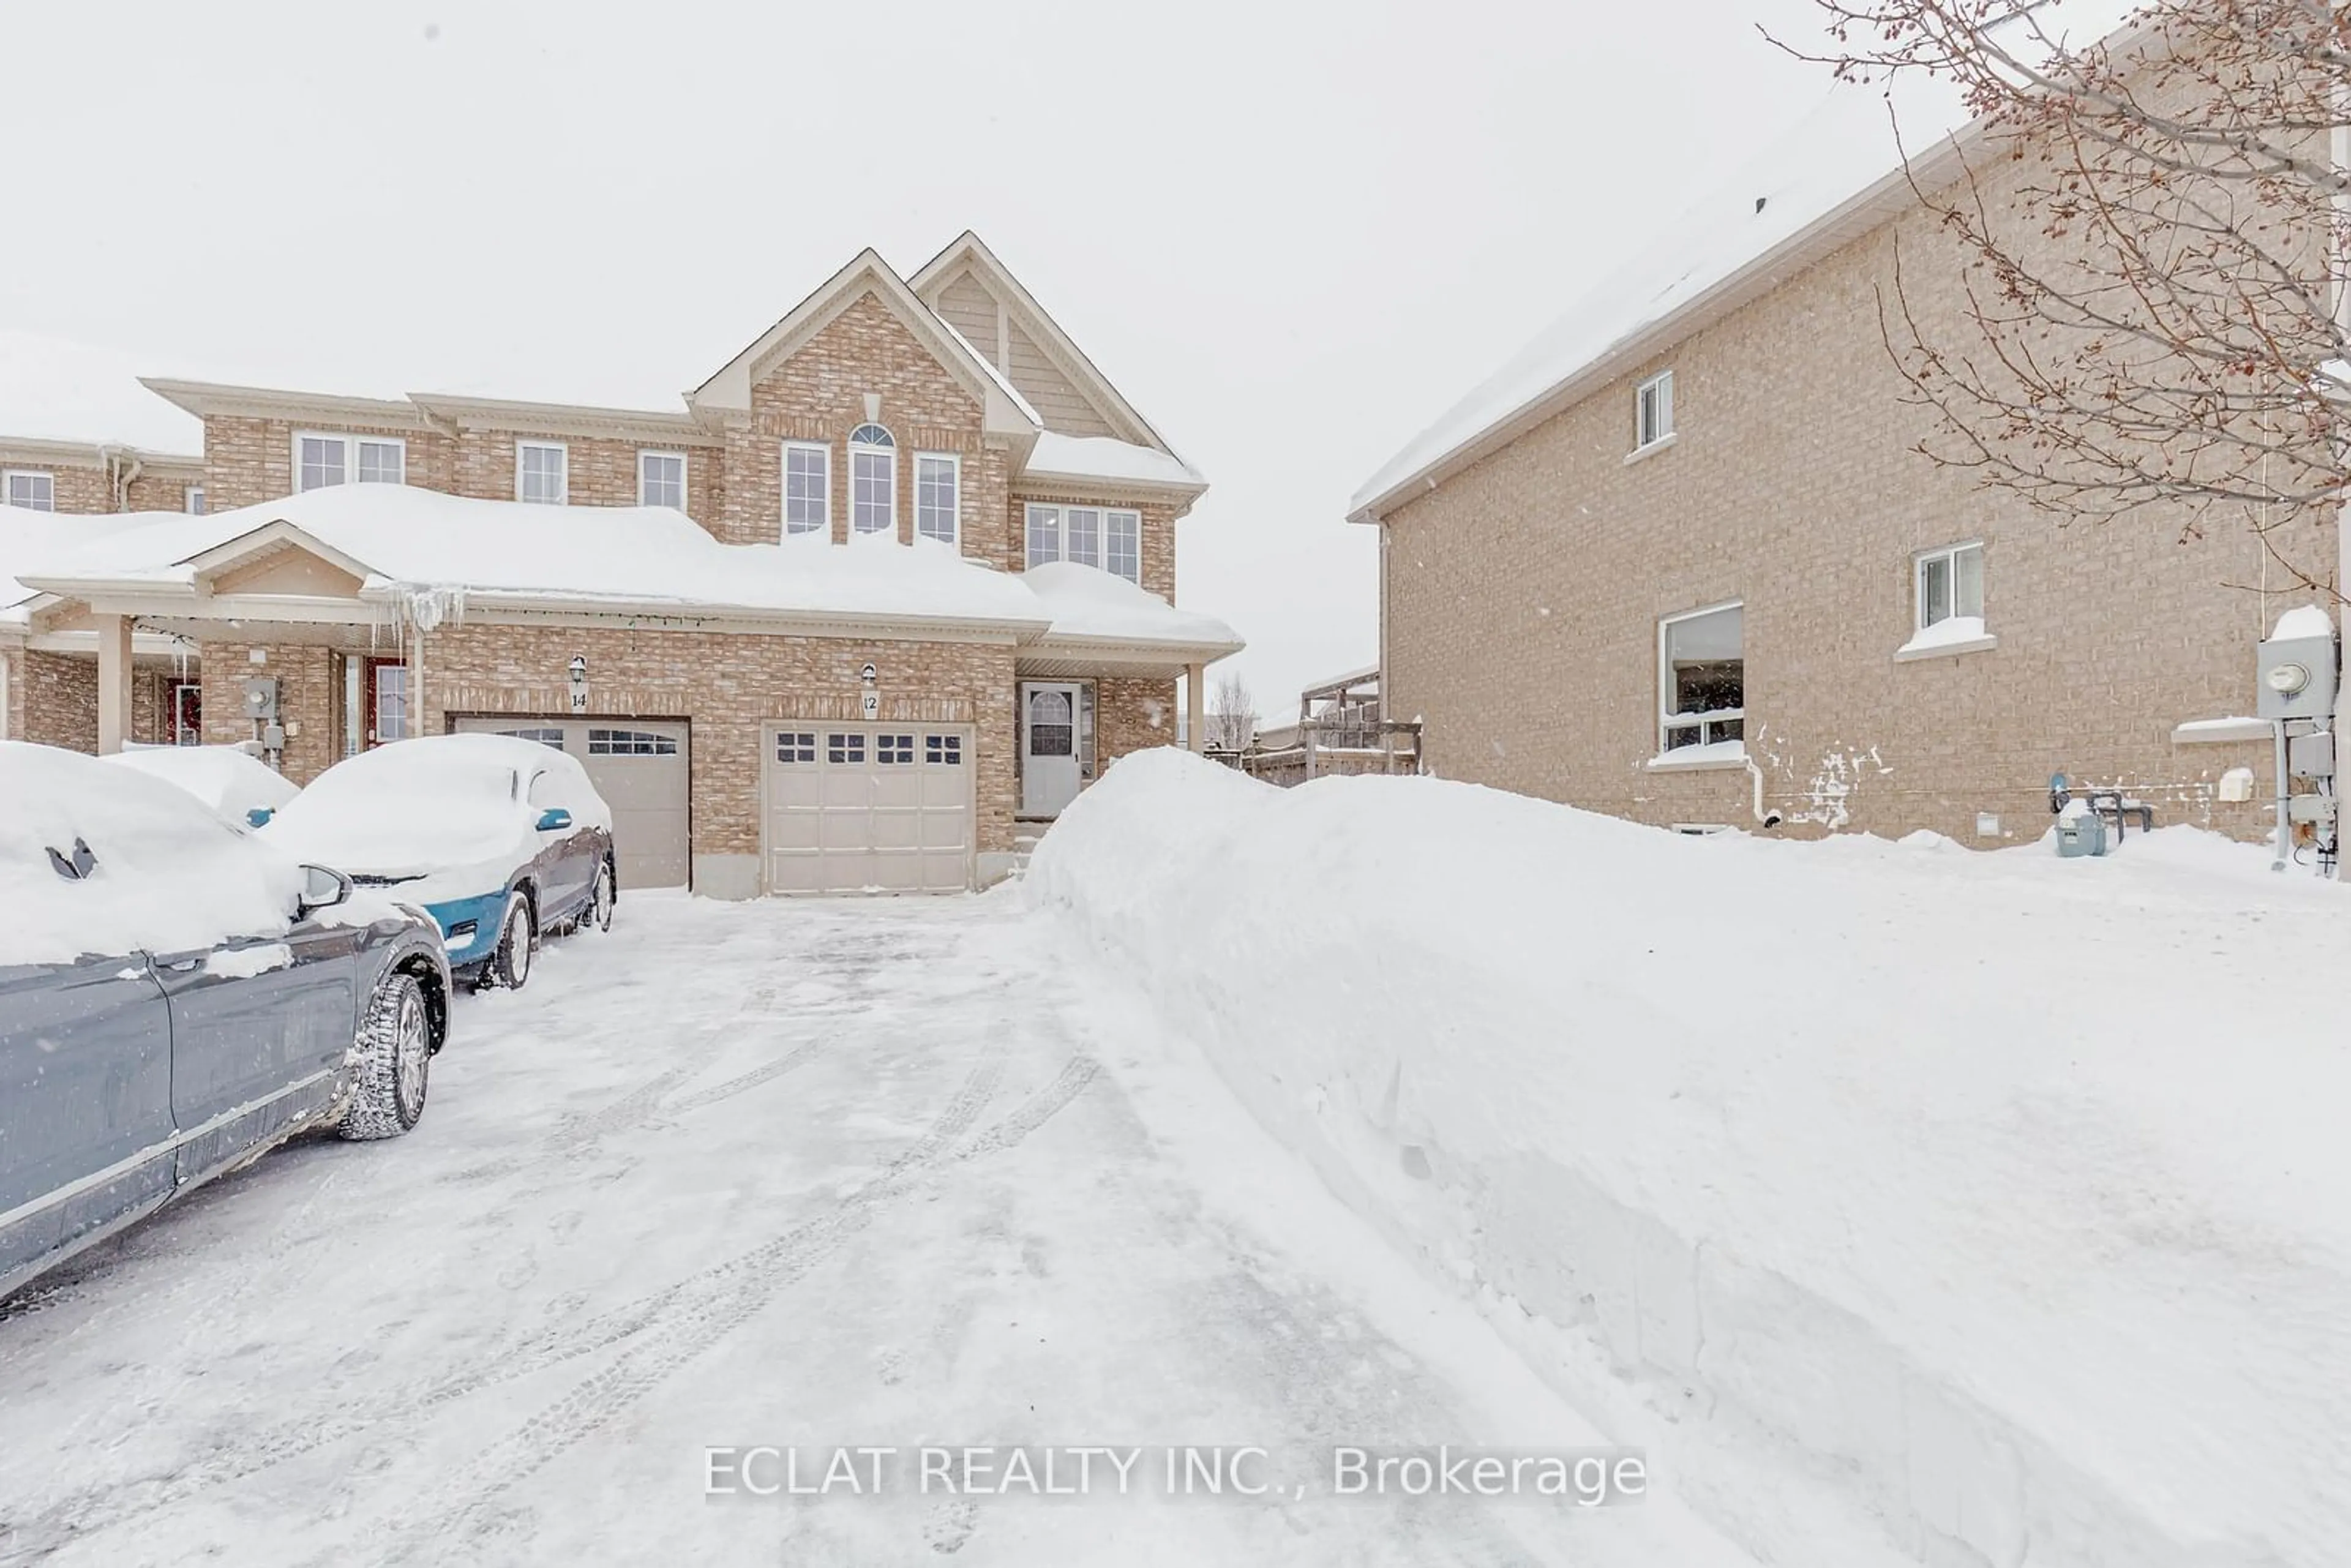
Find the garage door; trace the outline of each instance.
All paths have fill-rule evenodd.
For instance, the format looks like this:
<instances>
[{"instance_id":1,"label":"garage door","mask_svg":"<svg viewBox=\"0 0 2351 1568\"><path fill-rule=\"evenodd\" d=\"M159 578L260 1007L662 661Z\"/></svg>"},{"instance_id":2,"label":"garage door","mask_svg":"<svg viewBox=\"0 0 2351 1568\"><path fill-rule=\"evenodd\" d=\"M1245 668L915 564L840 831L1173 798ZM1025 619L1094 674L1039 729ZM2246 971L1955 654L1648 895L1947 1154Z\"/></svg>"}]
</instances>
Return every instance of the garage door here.
<instances>
[{"instance_id":1,"label":"garage door","mask_svg":"<svg viewBox=\"0 0 2351 1568\"><path fill-rule=\"evenodd\" d=\"M551 716L462 717L455 722L460 732L510 734L550 745L577 758L612 811L615 856L622 889L684 886L689 880L689 726L679 721L583 719Z\"/></svg>"},{"instance_id":2,"label":"garage door","mask_svg":"<svg viewBox=\"0 0 2351 1568\"><path fill-rule=\"evenodd\" d=\"M768 890L778 894L962 892L970 886L972 836L971 735L956 727L856 727L809 722L773 729L768 735L765 789Z\"/></svg>"}]
</instances>

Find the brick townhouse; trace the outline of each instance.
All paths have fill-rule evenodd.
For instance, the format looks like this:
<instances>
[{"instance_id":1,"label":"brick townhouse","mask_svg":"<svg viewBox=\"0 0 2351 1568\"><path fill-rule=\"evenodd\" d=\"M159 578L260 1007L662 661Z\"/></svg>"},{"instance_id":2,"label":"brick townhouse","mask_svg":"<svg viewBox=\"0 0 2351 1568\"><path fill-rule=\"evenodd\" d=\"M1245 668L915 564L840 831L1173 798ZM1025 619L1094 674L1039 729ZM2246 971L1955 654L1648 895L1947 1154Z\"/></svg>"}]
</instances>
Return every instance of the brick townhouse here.
<instances>
[{"instance_id":1,"label":"brick townhouse","mask_svg":"<svg viewBox=\"0 0 2351 1568\"><path fill-rule=\"evenodd\" d=\"M1391 460L1353 499L1350 518L1380 531L1381 673L1386 717L1419 721L1433 771L1663 825L1938 832L1987 848L2045 831L2050 778L2124 789L2167 821L2253 835L2268 829L2269 727L2253 722L2253 644L2296 603L2252 529L2217 524L2183 538L2182 515L2152 507L2121 522L2067 524L1918 453L1934 415L1909 401L1880 323L1899 257L1906 300L1929 341L1971 342L1960 256L1916 193L1957 180L1982 132L1907 123L1907 173L1876 97L1847 89ZM2273 535L2282 556L2331 570L2337 558L2332 523L2297 523ZM1997 208L2002 167L1979 159L1984 198Z\"/></svg>"},{"instance_id":2,"label":"brick townhouse","mask_svg":"<svg viewBox=\"0 0 2351 1568\"><path fill-rule=\"evenodd\" d=\"M1196 709L1204 665L1240 646L1223 622L1175 609L1176 525L1207 486L976 235L967 234L911 277L862 252L669 412L420 394L392 400L157 379L143 384L202 422L202 458L1 440L10 491L0 526L0 735L104 751L129 742L262 740L298 782L361 747L416 734L482 729L523 733L580 756L617 810L623 882L690 884L716 895L853 890L951 891L986 883L1112 758L1177 737L1180 678Z\"/></svg>"}]
</instances>

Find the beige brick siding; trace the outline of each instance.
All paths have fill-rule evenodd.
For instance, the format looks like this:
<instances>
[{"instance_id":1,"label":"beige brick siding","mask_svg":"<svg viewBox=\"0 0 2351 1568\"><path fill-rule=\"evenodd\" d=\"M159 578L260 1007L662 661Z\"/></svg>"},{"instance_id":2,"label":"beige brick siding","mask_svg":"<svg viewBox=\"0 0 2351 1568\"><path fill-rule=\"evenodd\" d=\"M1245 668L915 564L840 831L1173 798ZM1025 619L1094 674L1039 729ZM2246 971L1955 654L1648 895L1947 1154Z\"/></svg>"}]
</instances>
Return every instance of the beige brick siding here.
<instances>
[{"instance_id":1,"label":"beige brick siding","mask_svg":"<svg viewBox=\"0 0 2351 1568\"><path fill-rule=\"evenodd\" d=\"M331 650L316 645L205 641L200 645L203 734L205 744L233 744L256 738L256 725L245 715L244 681L256 676L274 676L279 681L280 715L288 730L280 770L297 784L306 785L340 757L340 664ZM265 664L254 664L249 654L256 645L267 655Z\"/></svg>"},{"instance_id":2,"label":"beige brick siding","mask_svg":"<svg viewBox=\"0 0 2351 1568\"><path fill-rule=\"evenodd\" d=\"M789 439L823 442L831 447L832 531L836 541L847 538L849 509L846 437L866 419L865 393L880 393L880 420L897 442L897 503L901 538L911 538L914 505L914 455L919 451L958 453L964 457L962 510L976 516L1000 505L1002 489L986 495L990 468L982 459L983 407L880 300L868 291L754 385L749 420L728 429L724 515L718 537L737 542L771 542L780 534L782 442Z\"/></svg>"},{"instance_id":3,"label":"beige brick siding","mask_svg":"<svg viewBox=\"0 0 2351 1568\"><path fill-rule=\"evenodd\" d=\"M89 753L97 750L99 690L95 659L29 649L18 652L11 681L12 737Z\"/></svg>"},{"instance_id":4,"label":"beige brick siding","mask_svg":"<svg viewBox=\"0 0 2351 1568\"><path fill-rule=\"evenodd\" d=\"M363 425L329 420L307 422L212 415L204 420L208 507L215 512L284 497L294 492L293 445L297 432L396 439L405 444L404 474L408 485L458 494L454 440L437 432ZM506 497L511 498L511 453Z\"/></svg>"},{"instance_id":5,"label":"beige brick siding","mask_svg":"<svg viewBox=\"0 0 2351 1568\"><path fill-rule=\"evenodd\" d=\"M974 725L977 848L982 852L1009 851L1013 804L1013 676L1010 647L962 643L843 640L654 630L525 628L472 623L443 627L423 643L421 705L413 718L418 733L440 733L454 715L560 713L568 708L568 664L576 653L588 659L591 712L611 716L690 718L693 834L695 852L757 854L760 849L761 727L786 718L860 722L862 664L877 665L882 722Z\"/></svg>"},{"instance_id":6,"label":"beige brick siding","mask_svg":"<svg viewBox=\"0 0 2351 1568\"><path fill-rule=\"evenodd\" d=\"M1096 680L1095 719L1097 773L1118 758L1138 750L1175 745L1179 706L1177 685L1172 680L1103 677Z\"/></svg>"},{"instance_id":7,"label":"beige brick siding","mask_svg":"<svg viewBox=\"0 0 2351 1568\"><path fill-rule=\"evenodd\" d=\"M1788 813L1790 833L1837 827L1894 834L1927 827L1973 843L1977 812L1998 812L2004 831L2021 840L2045 829L2048 775L2122 787L2156 806L2159 820L2259 831L2262 809L2215 802L2218 775L2258 748L2171 745L2175 724L2251 711L2252 643L2296 595L2259 593L2263 553L2250 532L2222 525L2185 538L2179 517L2151 510L2123 523L2065 525L1915 453L1928 430L1882 347L1877 300L1890 278L1894 225L1866 236L1389 515L1383 532L1387 716L1423 720L1436 772L1654 821L1753 822L1744 772L1656 775L1642 765L1658 748L1658 618L1729 600L1744 601L1747 747L1764 770L1766 804ZM1996 650L1906 664L1893 655L1914 631L1913 557L1928 548L1979 540L1985 546L1985 607ZM1959 332L1958 267L1934 264L1937 237L1917 214L1897 227L1912 308ZM1635 385L1667 365L1674 371L1676 444L1629 465ZM2333 528L2284 529L2275 542L2292 559L2332 568Z\"/></svg>"}]
</instances>

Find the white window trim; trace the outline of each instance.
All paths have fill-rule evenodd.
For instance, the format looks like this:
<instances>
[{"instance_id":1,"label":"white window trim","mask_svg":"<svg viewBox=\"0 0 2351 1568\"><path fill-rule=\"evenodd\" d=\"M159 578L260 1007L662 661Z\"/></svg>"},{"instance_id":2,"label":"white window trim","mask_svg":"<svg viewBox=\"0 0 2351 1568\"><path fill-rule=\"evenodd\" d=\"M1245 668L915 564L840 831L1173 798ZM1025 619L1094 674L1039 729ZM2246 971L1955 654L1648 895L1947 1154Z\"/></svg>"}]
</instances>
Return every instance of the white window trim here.
<instances>
[{"instance_id":1,"label":"white window trim","mask_svg":"<svg viewBox=\"0 0 2351 1568\"><path fill-rule=\"evenodd\" d=\"M799 440L787 440L781 444L778 458L779 489L779 528L783 538L805 537L811 534L830 535L831 524L831 445L826 443ZM794 450L815 453L822 457L821 517L817 527L794 534L790 527L789 506L790 455Z\"/></svg>"},{"instance_id":2,"label":"white window trim","mask_svg":"<svg viewBox=\"0 0 2351 1568\"><path fill-rule=\"evenodd\" d=\"M1693 722L1700 724L1700 747L1709 744L1704 740L1704 725L1738 720L1744 724L1745 707L1708 712L1702 717L1678 715L1668 710L1671 665L1668 637L1671 626L1733 609L1742 611L1741 660L1744 664L1743 599L1724 601L1659 618L1656 633L1656 698L1657 715L1656 754L1647 766L1658 770L1744 768L1743 739L1740 759L1722 758L1676 762L1675 751L1687 748L1671 748L1667 745L1668 727L1680 728Z\"/></svg>"},{"instance_id":3,"label":"white window trim","mask_svg":"<svg viewBox=\"0 0 2351 1568\"><path fill-rule=\"evenodd\" d=\"M675 459L679 466L679 492L678 509L684 510L690 496L690 465L688 455L683 451L650 449L640 449L638 455L638 502L640 506L652 505L646 498L646 463L651 458ZM566 463L568 490L568 455Z\"/></svg>"},{"instance_id":4,"label":"white window trim","mask_svg":"<svg viewBox=\"0 0 2351 1568\"><path fill-rule=\"evenodd\" d=\"M1021 540L1024 567L1047 563L1030 558L1029 545L1029 514L1033 510L1051 511L1055 517L1055 538L1057 553L1051 559L1067 561L1070 538L1067 512L1072 508L1097 512L1102 519L1099 544L1103 563L1108 562L1111 519L1114 517L1134 518L1136 548L1136 575L1133 580L1110 571L1106 563L1095 569L1139 585L1143 551L1142 513L1138 508L1084 502L1070 503L1024 501L1021 521Z\"/></svg>"},{"instance_id":5,"label":"white window trim","mask_svg":"<svg viewBox=\"0 0 2351 1568\"><path fill-rule=\"evenodd\" d=\"M1925 575L1927 567L1933 559L1947 559L1951 560L1950 577L1953 617L1959 616L1956 556L1970 549L1980 553L1984 549L1983 540L1974 539L1933 548L1917 552L1913 555L1914 632L1927 631L1930 623L1926 621Z\"/></svg>"},{"instance_id":6,"label":"white window trim","mask_svg":"<svg viewBox=\"0 0 2351 1568\"><path fill-rule=\"evenodd\" d=\"M945 542L960 549L960 455L955 452L918 451L914 454L914 480L913 514L914 537L918 538L935 538L923 532L923 504L922 466L925 462L945 462L950 465L951 487L950 532Z\"/></svg>"},{"instance_id":7,"label":"white window trim","mask_svg":"<svg viewBox=\"0 0 2351 1568\"><path fill-rule=\"evenodd\" d=\"M192 484L183 486L183 510L191 515L202 515L198 503L202 501L209 503L204 484ZM403 455L403 480L404 476L404 459Z\"/></svg>"},{"instance_id":8,"label":"white window trim","mask_svg":"<svg viewBox=\"0 0 2351 1568\"><path fill-rule=\"evenodd\" d=\"M40 477L49 480L49 505L46 509L53 513L57 510L55 475L53 471L42 469L19 468L0 471L0 503L14 505L8 498L13 490L13 482L19 477ZM45 508L26 507L34 511Z\"/></svg>"},{"instance_id":9,"label":"white window trim","mask_svg":"<svg viewBox=\"0 0 2351 1568\"><path fill-rule=\"evenodd\" d=\"M517 441L515 448L515 498L518 501L528 500L524 488L525 475L523 455L529 450L552 450L561 455L560 481L559 494L553 502L541 504L568 505L569 486L569 461L568 444L560 442L537 441Z\"/></svg>"},{"instance_id":10,"label":"white window trim","mask_svg":"<svg viewBox=\"0 0 2351 1568\"><path fill-rule=\"evenodd\" d=\"M1635 439L1634 453L1639 455L1660 449L1672 441L1677 432L1673 405L1673 371L1669 368L1646 378L1637 384L1635 393ZM1662 395L1657 401L1661 415L1660 423L1662 427L1644 440L1641 423L1641 405L1652 390L1661 390Z\"/></svg>"},{"instance_id":11,"label":"white window trim","mask_svg":"<svg viewBox=\"0 0 2351 1568\"><path fill-rule=\"evenodd\" d=\"M340 442L343 445L343 484L360 483L358 474L358 447L360 443L394 447L400 454L402 484L406 483L407 446L405 439L398 436L298 428L291 434L289 453L291 461L290 483L293 493L301 494L302 443L307 440Z\"/></svg>"},{"instance_id":12,"label":"white window trim","mask_svg":"<svg viewBox=\"0 0 2351 1568\"><path fill-rule=\"evenodd\" d=\"M852 440L846 443L848 491L848 528L852 538L897 534L900 522L898 451L893 433L893 445L883 446ZM858 526L857 458L861 454L883 455L887 458L890 479L888 520L883 527L862 530Z\"/></svg>"}]
</instances>

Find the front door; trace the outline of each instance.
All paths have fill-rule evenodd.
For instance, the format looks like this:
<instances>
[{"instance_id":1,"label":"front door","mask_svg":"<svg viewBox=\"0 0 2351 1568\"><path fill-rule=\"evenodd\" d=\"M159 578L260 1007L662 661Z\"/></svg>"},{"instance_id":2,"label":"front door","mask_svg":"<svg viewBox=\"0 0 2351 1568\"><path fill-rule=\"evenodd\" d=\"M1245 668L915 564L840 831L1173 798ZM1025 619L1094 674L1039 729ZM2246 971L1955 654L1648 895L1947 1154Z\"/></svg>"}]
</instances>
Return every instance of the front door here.
<instances>
[{"instance_id":1,"label":"front door","mask_svg":"<svg viewBox=\"0 0 2351 1568\"><path fill-rule=\"evenodd\" d=\"M1055 817L1076 797L1081 780L1078 737L1079 688L1075 685L1032 683L1022 685L1022 815L1033 817Z\"/></svg>"}]
</instances>

